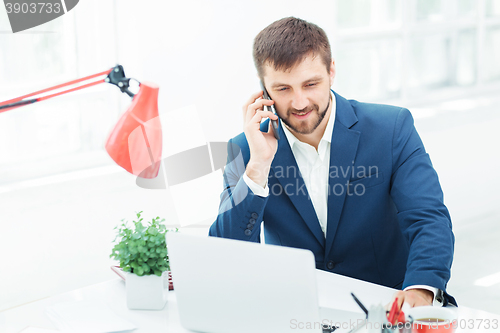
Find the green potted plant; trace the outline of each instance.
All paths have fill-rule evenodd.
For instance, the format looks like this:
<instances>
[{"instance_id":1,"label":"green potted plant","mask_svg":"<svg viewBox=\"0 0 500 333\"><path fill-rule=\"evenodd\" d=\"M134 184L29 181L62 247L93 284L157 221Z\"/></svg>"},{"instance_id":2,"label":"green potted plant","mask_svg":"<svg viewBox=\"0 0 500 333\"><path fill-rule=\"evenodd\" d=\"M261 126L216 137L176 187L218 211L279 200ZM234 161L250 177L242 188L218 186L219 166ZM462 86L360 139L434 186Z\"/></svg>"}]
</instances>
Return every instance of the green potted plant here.
<instances>
[{"instance_id":1,"label":"green potted plant","mask_svg":"<svg viewBox=\"0 0 500 333\"><path fill-rule=\"evenodd\" d=\"M166 226L161 223L165 221L159 217L153 218L147 225L143 225L142 211L135 214L137 218L132 223L134 225L129 227L128 221L122 220L122 224L116 227L117 235L113 242L115 243L110 257L120 262L120 266L126 274L126 283L127 303L128 309L157 310L161 310L164 306L166 302L166 296L164 292L163 277L163 273L169 271L169 263L165 237L167 230Z\"/></svg>"}]
</instances>

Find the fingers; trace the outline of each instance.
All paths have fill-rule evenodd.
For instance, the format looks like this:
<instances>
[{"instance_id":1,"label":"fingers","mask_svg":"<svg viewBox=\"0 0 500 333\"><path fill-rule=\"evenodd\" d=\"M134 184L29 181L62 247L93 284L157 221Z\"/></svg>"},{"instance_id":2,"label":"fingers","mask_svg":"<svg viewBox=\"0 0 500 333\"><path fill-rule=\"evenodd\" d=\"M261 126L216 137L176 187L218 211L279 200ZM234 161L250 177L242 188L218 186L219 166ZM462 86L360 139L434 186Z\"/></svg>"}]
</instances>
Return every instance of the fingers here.
<instances>
[{"instance_id":1,"label":"fingers","mask_svg":"<svg viewBox=\"0 0 500 333\"><path fill-rule=\"evenodd\" d=\"M261 99L257 100L248 107L245 118L248 121L252 118L258 113L260 112L264 112L268 114L275 115L271 112L267 111L263 111L264 104L265 105L269 106L274 103L273 101L264 99ZM273 120L277 117L272 117ZM267 115L263 118L269 117Z\"/></svg>"},{"instance_id":2,"label":"fingers","mask_svg":"<svg viewBox=\"0 0 500 333\"><path fill-rule=\"evenodd\" d=\"M399 310L401 308L403 303L405 300L405 292L403 291L397 291L393 296L391 302L386 305L386 310L389 311L390 311L395 300L397 297L397 306Z\"/></svg>"},{"instance_id":3,"label":"fingers","mask_svg":"<svg viewBox=\"0 0 500 333\"><path fill-rule=\"evenodd\" d=\"M417 289L411 289L406 291L406 297L407 301L412 307L421 306L425 306L432 305L433 300L434 296L433 292L425 289L415 288Z\"/></svg>"},{"instance_id":4,"label":"fingers","mask_svg":"<svg viewBox=\"0 0 500 333\"><path fill-rule=\"evenodd\" d=\"M405 302L409 307L425 306L432 305L432 296L430 300L429 298L428 291L424 290L416 289L411 289L406 291L397 291L393 296L392 300L386 307L387 310L390 310L395 298L399 298L398 299L397 305L400 310Z\"/></svg>"},{"instance_id":5,"label":"fingers","mask_svg":"<svg viewBox=\"0 0 500 333\"><path fill-rule=\"evenodd\" d=\"M243 118L245 122L249 121L253 118L257 111L262 110L264 105L265 105L269 106L274 104L274 101L261 98L263 93L261 90L260 92L253 94L247 102L243 107Z\"/></svg>"},{"instance_id":6,"label":"fingers","mask_svg":"<svg viewBox=\"0 0 500 333\"><path fill-rule=\"evenodd\" d=\"M394 297L397 297L398 299L397 304L397 308L400 309L405 301L405 297L406 295L405 291L397 291Z\"/></svg>"},{"instance_id":7,"label":"fingers","mask_svg":"<svg viewBox=\"0 0 500 333\"><path fill-rule=\"evenodd\" d=\"M271 164L277 149L277 142L273 132L264 133L260 129L262 120L266 118L273 120L278 120L278 116L271 111L263 110L265 105L270 106L274 104L274 101L262 98L263 94L263 90L253 94L243 107L244 131L250 150L251 162L256 165L265 166L265 171ZM259 184L265 179L252 179Z\"/></svg>"},{"instance_id":8,"label":"fingers","mask_svg":"<svg viewBox=\"0 0 500 333\"><path fill-rule=\"evenodd\" d=\"M250 119L250 120L246 122L245 127L245 128L250 129L260 129L260 125L263 119L268 118L275 120L279 119L278 118L275 114L269 111L257 111Z\"/></svg>"},{"instance_id":9,"label":"fingers","mask_svg":"<svg viewBox=\"0 0 500 333\"><path fill-rule=\"evenodd\" d=\"M263 91L259 91L259 92L252 94L248 101L244 104L243 108L243 112L246 113L247 110L249 105L255 102L258 98L263 96Z\"/></svg>"}]
</instances>

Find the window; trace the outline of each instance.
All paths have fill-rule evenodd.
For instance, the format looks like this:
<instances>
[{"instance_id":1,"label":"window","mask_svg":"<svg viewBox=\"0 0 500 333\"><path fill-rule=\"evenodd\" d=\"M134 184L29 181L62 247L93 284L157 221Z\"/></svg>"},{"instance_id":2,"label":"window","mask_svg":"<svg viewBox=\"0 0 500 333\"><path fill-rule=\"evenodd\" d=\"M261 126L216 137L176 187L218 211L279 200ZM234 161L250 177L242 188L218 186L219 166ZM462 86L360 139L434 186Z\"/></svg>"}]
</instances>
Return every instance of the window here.
<instances>
[{"instance_id":1,"label":"window","mask_svg":"<svg viewBox=\"0 0 500 333\"><path fill-rule=\"evenodd\" d=\"M116 87L104 84L38 103L36 107L28 106L0 114L0 185L7 183L111 163L103 149L106 138L120 112L120 96ZM113 1L106 4L92 2L84 5L80 4L75 11L35 28L14 34L1 34L0 63L0 102L69 81L103 71L116 65L114 17L103 17L108 11L101 10L103 6L113 7ZM0 29L9 31L8 19L5 11L0 11ZM99 24L88 23L88 17L94 17ZM79 19L86 17L87 23Z\"/></svg>"},{"instance_id":2,"label":"window","mask_svg":"<svg viewBox=\"0 0 500 333\"><path fill-rule=\"evenodd\" d=\"M337 22L335 32L331 38L334 44L332 52L337 66L337 76L334 87L338 92L346 97L354 96L358 99L410 104L420 99L423 94L430 99L450 98L473 92L479 92L492 85L500 82L500 36L500 0L414 0L402 1L380 0L336 0L335 18Z\"/></svg>"}]
</instances>

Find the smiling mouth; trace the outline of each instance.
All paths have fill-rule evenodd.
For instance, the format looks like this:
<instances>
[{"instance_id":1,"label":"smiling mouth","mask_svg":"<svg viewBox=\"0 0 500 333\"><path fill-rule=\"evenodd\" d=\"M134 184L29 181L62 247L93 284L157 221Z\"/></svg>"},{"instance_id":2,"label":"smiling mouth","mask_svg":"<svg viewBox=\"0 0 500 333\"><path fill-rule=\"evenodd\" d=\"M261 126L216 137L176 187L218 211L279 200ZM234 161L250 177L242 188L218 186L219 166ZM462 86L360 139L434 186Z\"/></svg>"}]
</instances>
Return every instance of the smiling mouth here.
<instances>
[{"instance_id":1,"label":"smiling mouth","mask_svg":"<svg viewBox=\"0 0 500 333\"><path fill-rule=\"evenodd\" d=\"M300 112L294 112L293 115L300 117L302 117L308 115L310 113L311 113L312 110L308 110L310 111Z\"/></svg>"}]
</instances>

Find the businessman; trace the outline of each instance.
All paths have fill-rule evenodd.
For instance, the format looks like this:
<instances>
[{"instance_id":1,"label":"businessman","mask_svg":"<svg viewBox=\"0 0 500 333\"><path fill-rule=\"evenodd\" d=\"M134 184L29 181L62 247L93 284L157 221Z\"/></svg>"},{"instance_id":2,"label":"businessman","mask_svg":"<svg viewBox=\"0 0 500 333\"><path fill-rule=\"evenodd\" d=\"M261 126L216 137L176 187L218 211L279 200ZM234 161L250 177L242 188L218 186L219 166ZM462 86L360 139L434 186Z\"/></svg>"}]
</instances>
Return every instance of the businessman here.
<instances>
[{"instance_id":1,"label":"businessman","mask_svg":"<svg viewBox=\"0 0 500 333\"><path fill-rule=\"evenodd\" d=\"M212 236L259 242L262 227L266 243L308 249L315 254L316 268L403 290L396 294L400 304L405 302L412 306L457 303L446 291L453 257L454 241L450 216L443 202L443 194L435 171L414 126L410 112L406 108L347 100L331 90L336 71L327 36L321 28L303 20L291 17L274 22L259 33L254 40L253 57L258 74L272 100L264 99L261 91L252 95L243 107L244 132L229 141L228 148L228 162L224 174L224 187L217 219L208 232ZM269 119L278 121L279 141L275 137ZM264 107L274 105L277 116Z\"/></svg>"}]
</instances>

